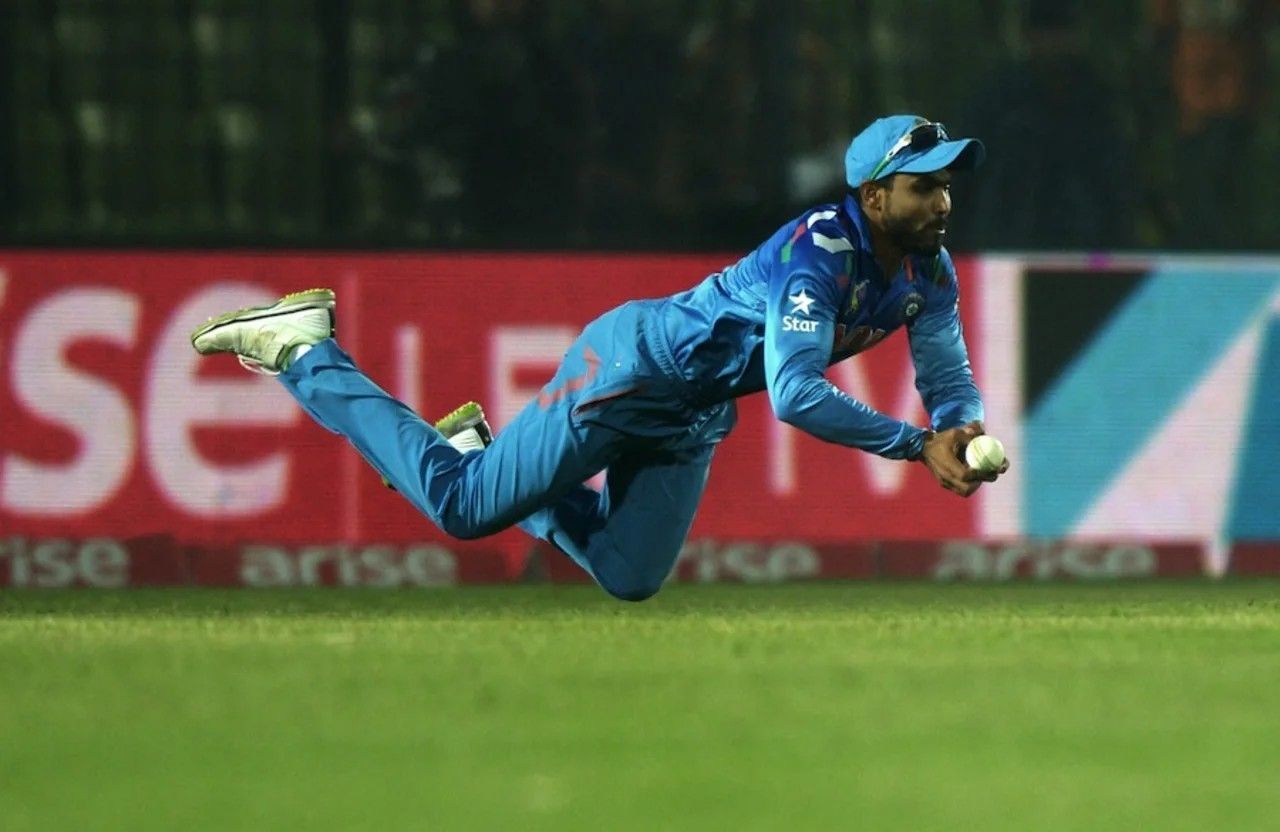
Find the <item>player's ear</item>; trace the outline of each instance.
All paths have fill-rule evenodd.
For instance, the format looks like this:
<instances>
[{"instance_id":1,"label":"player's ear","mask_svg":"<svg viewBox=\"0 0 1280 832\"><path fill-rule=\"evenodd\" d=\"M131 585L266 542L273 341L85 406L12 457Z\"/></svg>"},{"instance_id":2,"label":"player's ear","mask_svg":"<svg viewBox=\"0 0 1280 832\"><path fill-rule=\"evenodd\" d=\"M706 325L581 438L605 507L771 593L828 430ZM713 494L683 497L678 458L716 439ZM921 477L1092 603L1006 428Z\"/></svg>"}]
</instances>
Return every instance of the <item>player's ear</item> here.
<instances>
[{"instance_id":1,"label":"player's ear","mask_svg":"<svg viewBox=\"0 0 1280 832\"><path fill-rule=\"evenodd\" d=\"M873 210L881 210L882 206L884 187L882 182L869 181L861 184L858 189L859 201L864 209Z\"/></svg>"}]
</instances>

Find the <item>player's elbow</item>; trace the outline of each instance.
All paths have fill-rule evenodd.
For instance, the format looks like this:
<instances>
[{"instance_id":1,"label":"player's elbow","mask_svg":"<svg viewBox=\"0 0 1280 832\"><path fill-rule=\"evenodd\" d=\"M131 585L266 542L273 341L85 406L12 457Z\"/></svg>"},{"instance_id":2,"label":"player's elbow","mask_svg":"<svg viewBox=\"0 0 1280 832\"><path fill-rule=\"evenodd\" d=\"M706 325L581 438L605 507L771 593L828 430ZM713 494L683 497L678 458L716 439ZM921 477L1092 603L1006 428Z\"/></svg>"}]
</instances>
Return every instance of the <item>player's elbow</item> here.
<instances>
[{"instance_id":1,"label":"player's elbow","mask_svg":"<svg viewBox=\"0 0 1280 832\"><path fill-rule=\"evenodd\" d=\"M799 427L809 409L801 398L785 390L777 391L771 389L769 392L772 409L776 418L784 423Z\"/></svg>"},{"instance_id":2,"label":"player's elbow","mask_svg":"<svg viewBox=\"0 0 1280 832\"><path fill-rule=\"evenodd\" d=\"M770 399L772 408L774 415L778 420L788 424L793 424L797 416L798 410L792 400L771 395Z\"/></svg>"}]
</instances>

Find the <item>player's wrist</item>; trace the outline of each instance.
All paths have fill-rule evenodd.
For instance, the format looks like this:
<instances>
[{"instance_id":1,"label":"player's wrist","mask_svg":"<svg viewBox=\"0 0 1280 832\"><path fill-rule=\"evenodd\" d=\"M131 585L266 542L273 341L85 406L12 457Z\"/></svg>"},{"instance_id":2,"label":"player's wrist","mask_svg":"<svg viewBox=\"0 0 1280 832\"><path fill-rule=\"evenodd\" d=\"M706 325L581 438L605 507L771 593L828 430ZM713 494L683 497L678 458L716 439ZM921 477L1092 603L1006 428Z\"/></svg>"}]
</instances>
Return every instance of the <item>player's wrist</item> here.
<instances>
[{"instance_id":1,"label":"player's wrist","mask_svg":"<svg viewBox=\"0 0 1280 832\"><path fill-rule=\"evenodd\" d=\"M916 433L913 437L908 447L908 452L905 458L911 461L917 461L923 458L926 445L935 435L934 431L930 429L917 429Z\"/></svg>"}]
</instances>

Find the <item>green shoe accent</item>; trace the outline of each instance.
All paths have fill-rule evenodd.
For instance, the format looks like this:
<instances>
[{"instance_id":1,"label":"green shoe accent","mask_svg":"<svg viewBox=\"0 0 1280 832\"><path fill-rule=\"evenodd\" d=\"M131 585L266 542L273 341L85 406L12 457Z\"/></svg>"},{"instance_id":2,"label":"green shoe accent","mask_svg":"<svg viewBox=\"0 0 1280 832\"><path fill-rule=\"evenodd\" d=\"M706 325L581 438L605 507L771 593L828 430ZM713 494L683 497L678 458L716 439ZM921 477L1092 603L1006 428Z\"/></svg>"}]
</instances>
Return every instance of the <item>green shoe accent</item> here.
<instances>
[{"instance_id":1,"label":"green shoe accent","mask_svg":"<svg viewBox=\"0 0 1280 832\"><path fill-rule=\"evenodd\" d=\"M447 439L462 430L484 419L483 410L477 402L471 401L462 405L436 422L433 427Z\"/></svg>"}]
</instances>

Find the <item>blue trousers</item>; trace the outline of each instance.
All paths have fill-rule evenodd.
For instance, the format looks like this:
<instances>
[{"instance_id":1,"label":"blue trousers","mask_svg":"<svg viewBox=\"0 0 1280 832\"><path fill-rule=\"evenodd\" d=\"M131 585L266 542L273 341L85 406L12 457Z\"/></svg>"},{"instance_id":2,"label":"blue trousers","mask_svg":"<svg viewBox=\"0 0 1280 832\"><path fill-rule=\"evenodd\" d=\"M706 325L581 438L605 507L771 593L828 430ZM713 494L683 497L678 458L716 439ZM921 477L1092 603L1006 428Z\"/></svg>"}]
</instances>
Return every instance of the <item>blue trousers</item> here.
<instances>
[{"instance_id":1,"label":"blue trousers","mask_svg":"<svg viewBox=\"0 0 1280 832\"><path fill-rule=\"evenodd\" d=\"M638 333L645 306L643 302L621 306L588 325L566 355L555 377L483 451L461 454L417 414L373 383L332 339L321 342L294 362L278 379L316 422L343 436L406 498L448 535L464 539L486 536L515 525L566 553L611 595L624 600L642 600L655 594L666 579L684 543L705 486L714 447L731 428L736 414L731 402L701 407L686 400L685 386L646 349ZM607 469L605 489L598 493L582 483Z\"/></svg>"}]
</instances>

